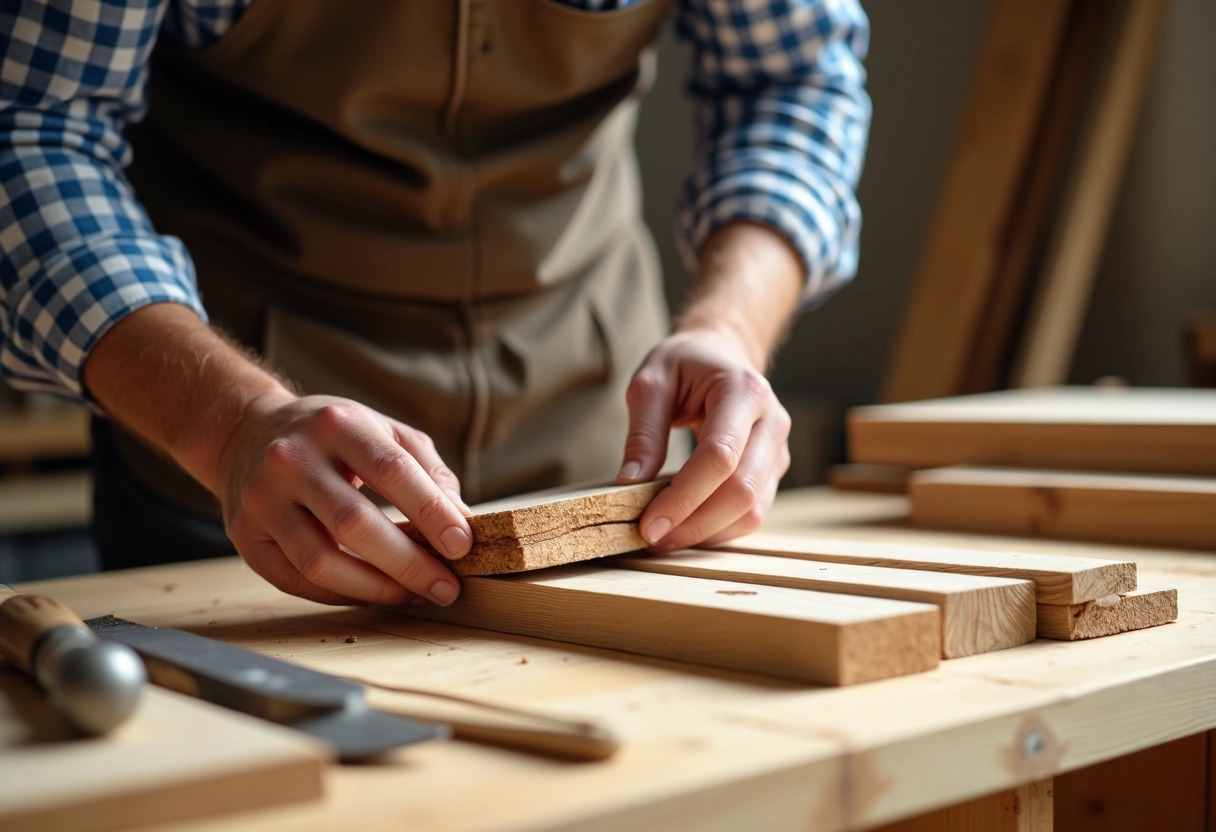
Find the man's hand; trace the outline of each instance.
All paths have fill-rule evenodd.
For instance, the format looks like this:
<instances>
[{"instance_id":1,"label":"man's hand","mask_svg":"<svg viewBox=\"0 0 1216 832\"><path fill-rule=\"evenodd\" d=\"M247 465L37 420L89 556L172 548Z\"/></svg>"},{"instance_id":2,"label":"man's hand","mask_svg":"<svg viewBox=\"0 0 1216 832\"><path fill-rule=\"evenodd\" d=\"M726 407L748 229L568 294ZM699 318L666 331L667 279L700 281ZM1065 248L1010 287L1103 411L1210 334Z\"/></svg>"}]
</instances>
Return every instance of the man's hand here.
<instances>
[{"instance_id":1,"label":"man's hand","mask_svg":"<svg viewBox=\"0 0 1216 832\"><path fill-rule=\"evenodd\" d=\"M352 401L333 397L296 396L256 362L211 329L186 306L164 303L143 307L116 323L94 347L83 370L86 387L107 412L165 452L220 498L226 528L239 553L258 574L283 591L325 603L368 602L393 605L424 598L445 605L457 598L460 585L446 567L412 541L358 490L364 483L396 505L424 534L435 549L453 558L467 554L472 540L456 478L442 462L428 436Z\"/></svg>"},{"instance_id":2,"label":"man's hand","mask_svg":"<svg viewBox=\"0 0 1216 832\"><path fill-rule=\"evenodd\" d=\"M358 488L365 483L400 509L440 552L453 559L468 554L472 534L463 514L458 480L441 460L429 436L350 400L321 396L297 397L280 394L263 397L248 407L224 449L219 469L225 474L219 491L227 533L252 570L285 592L326 603L368 602L399 606L420 597L446 606L459 594L459 584L448 570L407 536Z\"/></svg>"},{"instance_id":3,"label":"man's hand","mask_svg":"<svg viewBox=\"0 0 1216 832\"><path fill-rule=\"evenodd\" d=\"M772 504L780 479L788 469L790 418L775 396L763 373L798 303L802 287L802 264L785 240L764 226L740 222L721 228L704 247L694 299L677 322L674 333L652 350L635 374L627 392L630 425L619 482L653 479L664 459L670 427L690 427L697 439L697 448L666 489L655 498L640 519L640 530L655 552L726 540L757 530Z\"/></svg>"}]
</instances>

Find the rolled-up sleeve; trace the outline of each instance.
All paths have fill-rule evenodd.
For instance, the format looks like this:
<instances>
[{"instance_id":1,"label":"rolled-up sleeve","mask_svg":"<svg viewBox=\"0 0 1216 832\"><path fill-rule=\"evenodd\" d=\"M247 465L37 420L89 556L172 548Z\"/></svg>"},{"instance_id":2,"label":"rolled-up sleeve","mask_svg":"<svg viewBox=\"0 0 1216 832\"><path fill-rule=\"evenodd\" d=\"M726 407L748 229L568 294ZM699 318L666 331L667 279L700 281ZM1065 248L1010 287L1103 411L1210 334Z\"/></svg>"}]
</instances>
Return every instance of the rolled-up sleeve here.
<instances>
[{"instance_id":1,"label":"rolled-up sleeve","mask_svg":"<svg viewBox=\"0 0 1216 832\"><path fill-rule=\"evenodd\" d=\"M699 164L685 185L679 205L677 238L688 267L694 270L700 249L717 228L734 221L764 223L785 237L802 258L805 274L804 304L813 305L853 277L857 268L861 213L854 192L861 171L871 115L862 62L868 49L869 21L855 0L682 0L675 26L690 55L689 91L696 105Z\"/></svg>"},{"instance_id":2,"label":"rolled-up sleeve","mask_svg":"<svg viewBox=\"0 0 1216 832\"><path fill-rule=\"evenodd\" d=\"M124 126L142 115L148 62L165 9L162 0L118 3L95 0L23 0L0 9L0 278L0 373L17 388L54 392L85 401L80 372L93 345L116 321L145 305L163 301L187 304L205 319L189 257L178 239L157 234L121 172L130 154L122 133Z\"/></svg>"}]
</instances>

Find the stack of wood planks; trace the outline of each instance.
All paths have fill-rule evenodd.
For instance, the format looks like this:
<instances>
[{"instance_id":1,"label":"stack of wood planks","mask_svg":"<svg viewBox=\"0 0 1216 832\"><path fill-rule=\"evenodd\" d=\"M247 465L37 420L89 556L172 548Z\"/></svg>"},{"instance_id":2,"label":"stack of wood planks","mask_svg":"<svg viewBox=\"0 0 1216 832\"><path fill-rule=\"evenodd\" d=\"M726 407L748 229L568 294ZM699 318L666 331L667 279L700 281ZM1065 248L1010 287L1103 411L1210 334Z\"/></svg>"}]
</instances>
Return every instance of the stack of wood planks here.
<instances>
[{"instance_id":1,"label":"stack of wood planks","mask_svg":"<svg viewBox=\"0 0 1216 832\"><path fill-rule=\"evenodd\" d=\"M1198 549L1216 552L1216 390L1131 389L1118 387L1023 390L854 409L848 423L850 455L861 464L904 466L913 524L928 528Z\"/></svg>"},{"instance_id":2,"label":"stack of wood planks","mask_svg":"<svg viewBox=\"0 0 1216 832\"><path fill-rule=\"evenodd\" d=\"M798 537L748 536L714 550L687 550L656 557L634 551L598 564L573 563L636 548L635 539L621 532L614 547L586 534L590 526L634 524L662 483L577 490L492 504L474 512L475 545L462 572L463 596L451 607L408 608L408 614L480 628L819 684L846 685L932 669L941 661L1017 646L1039 638L1084 639L1172 621L1178 613L1175 590L1138 591L1134 562ZM518 540L476 533L481 528L526 530ZM540 528L544 550L529 548Z\"/></svg>"}]
</instances>

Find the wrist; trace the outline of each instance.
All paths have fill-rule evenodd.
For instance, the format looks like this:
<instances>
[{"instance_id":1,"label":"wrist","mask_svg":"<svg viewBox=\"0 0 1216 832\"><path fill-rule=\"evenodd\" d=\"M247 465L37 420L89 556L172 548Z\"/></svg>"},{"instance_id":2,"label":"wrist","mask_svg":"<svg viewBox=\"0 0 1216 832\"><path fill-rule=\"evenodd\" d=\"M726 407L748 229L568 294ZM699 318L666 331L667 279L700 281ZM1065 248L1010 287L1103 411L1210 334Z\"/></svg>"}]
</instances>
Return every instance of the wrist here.
<instances>
[{"instance_id":1,"label":"wrist","mask_svg":"<svg viewBox=\"0 0 1216 832\"><path fill-rule=\"evenodd\" d=\"M678 317L674 328L676 332L711 332L728 337L737 342L757 369L764 372L782 340L798 306L803 287L803 269L800 257L785 237L767 226L751 222L734 222L721 227L709 238L701 252L691 301Z\"/></svg>"}]
</instances>

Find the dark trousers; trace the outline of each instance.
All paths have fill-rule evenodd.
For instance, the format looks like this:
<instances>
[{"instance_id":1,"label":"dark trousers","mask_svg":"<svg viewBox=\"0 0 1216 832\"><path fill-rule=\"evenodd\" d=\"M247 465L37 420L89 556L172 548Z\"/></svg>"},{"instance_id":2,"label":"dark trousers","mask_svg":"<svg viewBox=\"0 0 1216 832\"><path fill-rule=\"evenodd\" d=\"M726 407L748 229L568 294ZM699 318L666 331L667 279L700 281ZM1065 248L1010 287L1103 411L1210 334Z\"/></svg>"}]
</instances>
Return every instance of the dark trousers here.
<instances>
[{"instance_id":1,"label":"dark trousers","mask_svg":"<svg viewBox=\"0 0 1216 832\"><path fill-rule=\"evenodd\" d=\"M218 520L190 512L168 502L148 488L131 473L116 446L108 420L94 417L92 424L92 470L94 481L92 535L103 569L113 570L231 555L235 549Z\"/></svg>"}]
</instances>

